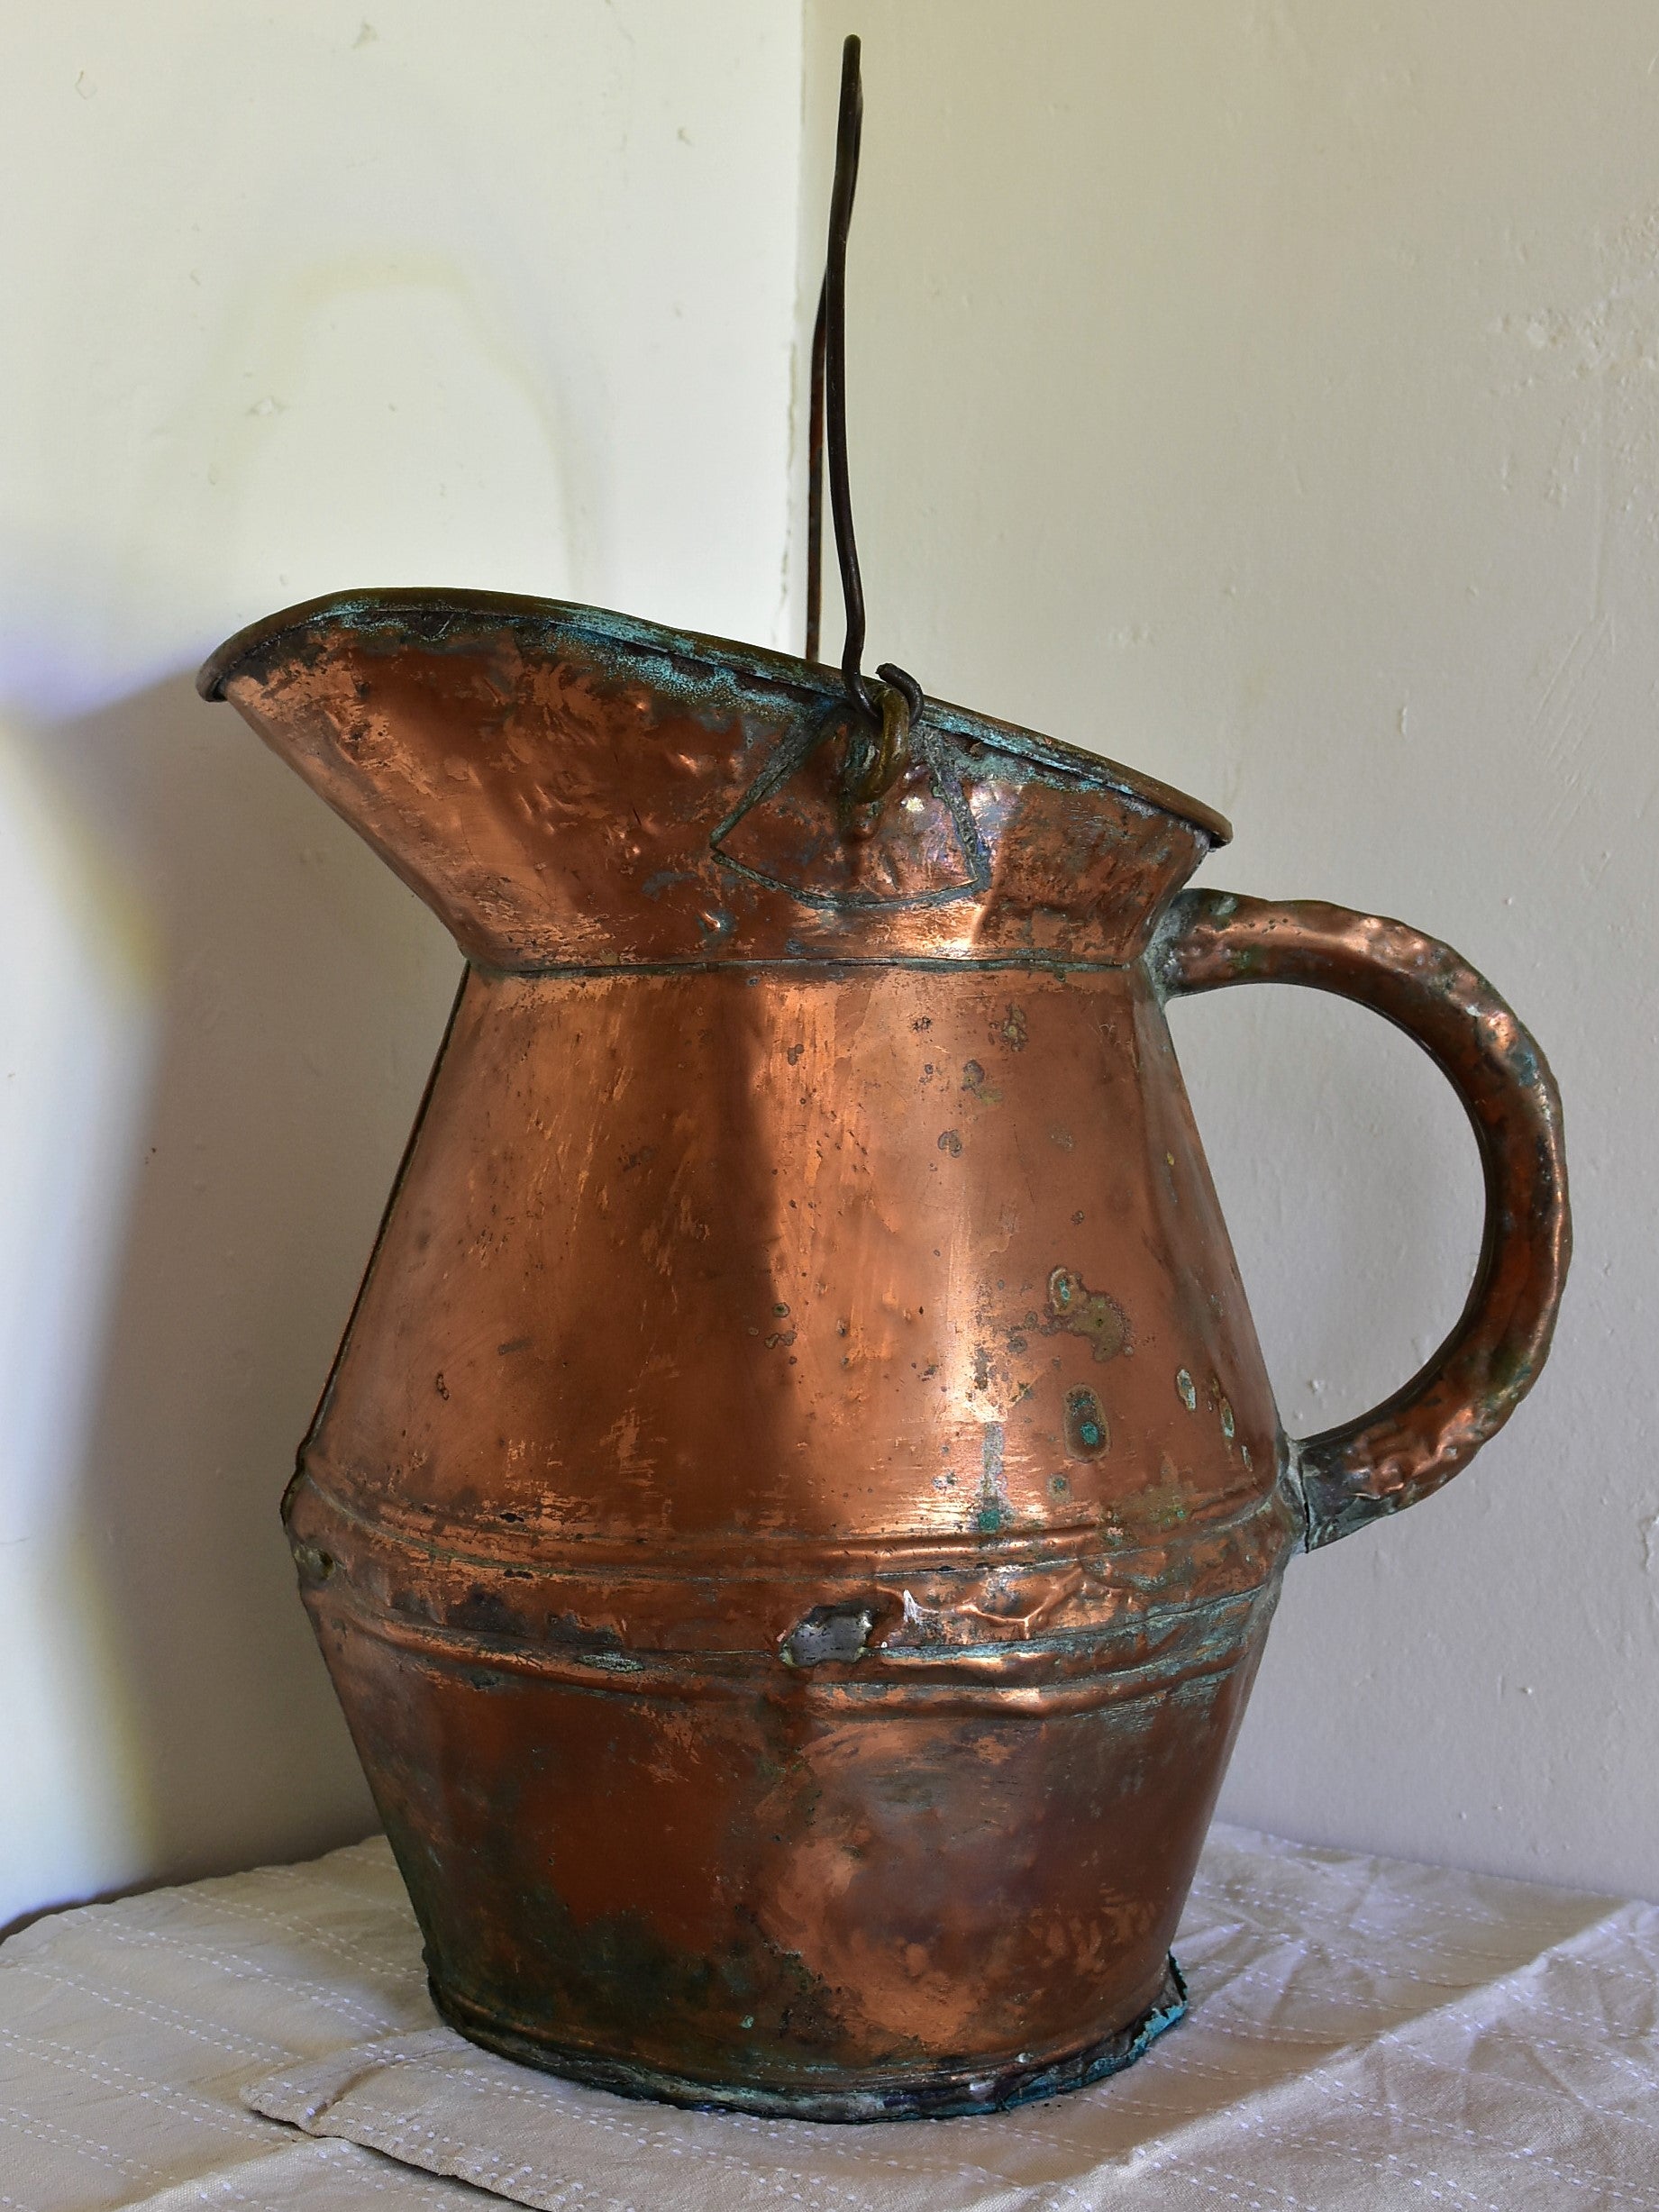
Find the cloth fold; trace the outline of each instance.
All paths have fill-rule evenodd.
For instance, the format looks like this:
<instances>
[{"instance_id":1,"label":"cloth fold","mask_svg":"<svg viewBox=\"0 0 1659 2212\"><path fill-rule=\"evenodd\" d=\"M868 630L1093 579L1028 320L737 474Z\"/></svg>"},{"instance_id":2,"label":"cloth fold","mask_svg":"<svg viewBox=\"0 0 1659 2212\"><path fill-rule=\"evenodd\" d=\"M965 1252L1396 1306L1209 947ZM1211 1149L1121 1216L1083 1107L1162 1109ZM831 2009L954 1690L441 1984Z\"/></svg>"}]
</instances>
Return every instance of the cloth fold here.
<instances>
[{"instance_id":1,"label":"cloth fold","mask_svg":"<svg viewBox=\"0 0 1659 2212\"><path fill-rule=\"evenodd\" d=\"M437 2022L424 1988L417 1930L383 1841L322 1859L56 1916L0 1947L0 2212L174 2212L210 2206L271 2212L474 2212L491 2197L554 2212L1156 2212L1212 2201L1269 2212L1359 2212L1436 2202L1456 2212L1523 2212L1564 2206L1659 2212L1659 1909L1291 1843L1219 1825L1212 1834L1177 1944L1190 1986L1190 2015L1130 2069L1091 2088L1001 2116L848 2126L682 2111L583 2089L479 2051Z\"/></svg>"},{"instance_id":2,"label":"cloth fold","mask_svg":"<svg viewBox=\"0 0 1659 2212\"><path fill-rule=\"evenodd\" d=\"M1212 1838L1180 1940L1194 1971L1194 2014L1126 2075L1020 2113L965 2121L837 2126L681 2111L591 2092L479 2051L445 2026L364 2044L265 2077L245 2093L253 2109L322 2137L342 2138L545 2212L581 2206L739 2212L798 2202L835 2212L1002 2212L1002 2207L1191 2205L1195 2195L1322 2212L1431 2198L1456 2206L1659 2205L1659 1913L1350 1854L1305 1850L1223 1827Z\"/></svg>"}]
</instances>

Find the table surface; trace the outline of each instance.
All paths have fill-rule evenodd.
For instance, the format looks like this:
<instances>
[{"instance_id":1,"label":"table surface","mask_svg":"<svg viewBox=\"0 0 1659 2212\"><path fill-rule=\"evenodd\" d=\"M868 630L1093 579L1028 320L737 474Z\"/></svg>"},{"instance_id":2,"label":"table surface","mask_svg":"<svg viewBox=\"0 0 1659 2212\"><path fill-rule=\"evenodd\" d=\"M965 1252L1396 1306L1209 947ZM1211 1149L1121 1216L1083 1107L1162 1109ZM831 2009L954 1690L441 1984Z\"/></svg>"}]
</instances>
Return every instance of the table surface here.
<instances>
[{"instance_id":1,"label":"table surface","mask_svg":"<svg viewBox=\"0 0 1659 2212\"><path fill-rule=\"evenodd\" d=\"M1659 1908L1304 1846L1218 1825L1211 1835L1177 1947L1191 1989L1191 2014L1128 2072L1052 2103L981 2118L842 2128L677 2111L586 2091L486 2056L434 2023L412 1915L385 1843L47 1917L0 1948L0 2212L231 2207L480 2212L494 2196L567 2212L1082 2212L1104 2207L1238 2206L1279 2212L1438 2204L1460 2212L1659 2205Z\"/></svg>"}]
</instances>

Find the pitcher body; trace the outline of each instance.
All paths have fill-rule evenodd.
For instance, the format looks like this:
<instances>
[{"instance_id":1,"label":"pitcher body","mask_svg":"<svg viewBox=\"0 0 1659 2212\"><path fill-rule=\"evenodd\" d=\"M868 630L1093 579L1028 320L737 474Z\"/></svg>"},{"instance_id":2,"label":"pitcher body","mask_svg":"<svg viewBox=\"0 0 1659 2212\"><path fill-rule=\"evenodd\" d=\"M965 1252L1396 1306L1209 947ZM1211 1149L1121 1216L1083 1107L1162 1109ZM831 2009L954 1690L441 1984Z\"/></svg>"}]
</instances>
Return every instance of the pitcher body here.
<instances>
[{"instance_id":1,"label":"pitcher body","mask_svg":"<svg viewBox=\"0 0 1659 2212\"><path fill-rule=\"evenodd\" d=\"M304 1592L423 1928L438 2005L476 2041L608 2088L830 2118L984 2110L1092 2079L1135 2056L1181 2007L1170 1946L1290 1554L1436 1488L1503 1420L1543 1359L1567 1246L1554 1091L1524 1031L1472 970L1398 924L1182 892L1226 825L1191 801L1048 741L934 705L905 774L873 805L846 796L851 733L822 671L575 609L409 593L298 611L231 643L205 673L449 921L470 962L410 1152L285 1510ZM1172 1051L1162 1002L1174 990L1279 977L1364 997L1414 1033L1458 1084L1481 1137L1496 1222L1464 1321L1428 1369L1376 1415L1303 1448L1286 1444Z\"/></svg>"}]
</instances>

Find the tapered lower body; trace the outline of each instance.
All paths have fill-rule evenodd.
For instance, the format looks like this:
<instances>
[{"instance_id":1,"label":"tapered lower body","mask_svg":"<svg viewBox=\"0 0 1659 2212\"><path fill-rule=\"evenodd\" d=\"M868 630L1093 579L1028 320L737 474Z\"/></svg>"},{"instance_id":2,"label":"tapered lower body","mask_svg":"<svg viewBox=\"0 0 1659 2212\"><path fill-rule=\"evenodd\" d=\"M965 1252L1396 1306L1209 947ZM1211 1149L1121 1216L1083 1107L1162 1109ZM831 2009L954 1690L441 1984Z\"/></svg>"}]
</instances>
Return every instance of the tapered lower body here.
<instances>
[{"instance_id":1,"label":"tapered lower body","mask_svg":"<svg viewBox=\"0 0 1659 2212\"><path fill-rule=\"evenodd\" d=\"M464 2034L522 2061L622 2092L818 2118L860 2119L992 2109L1093 2080L1134 2058L1181 2009L1170 1947L1258 1657L1277 1581L1226 1601L1076 1637L941 1652L898 1648L799 1667L777 1653L641 1653L582 1641L527 1643L491 1619L469 1629L403 1615L385 1549L302 1481L290 1521L315 1624L422 1925L436 2002Z\"/></svg>"}]
</instances>

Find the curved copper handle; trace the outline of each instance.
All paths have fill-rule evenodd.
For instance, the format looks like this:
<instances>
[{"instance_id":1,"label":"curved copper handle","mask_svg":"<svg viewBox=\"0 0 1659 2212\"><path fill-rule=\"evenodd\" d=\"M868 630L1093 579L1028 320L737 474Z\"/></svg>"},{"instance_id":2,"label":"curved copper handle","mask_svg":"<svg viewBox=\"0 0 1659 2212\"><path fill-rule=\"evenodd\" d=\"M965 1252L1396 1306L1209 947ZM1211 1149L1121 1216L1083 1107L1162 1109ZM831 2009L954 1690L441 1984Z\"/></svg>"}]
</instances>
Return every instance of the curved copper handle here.
<instances>
[{"instance_id":1,"label":"curved copper handle","mask_svg":"<svg viewBox=\"0 0 1659 2212\"><path fill-rule=\"evenodd\" d=\"M1485 1179L1486 1215L1481 1253L1463 1316L1421 1370L1387 1401L1358 1419L1290 1447L1305 1497L1309 1550L1417 1501L1445 1483L1505 1422L1536 1379L1548 1352L1572 1248L1560 1098L1544 1055L1503 998L1449 947L1399 923L1317 902L1276 903L1196 890L1175 902L1153 953L1153 971L1167 997L1199 992L1231 984L1279 981L1330 991L1372 1007L1415 1039L1446 1076L1464 1106L1478 1142Z\"/></svg>"}]
</instances>

